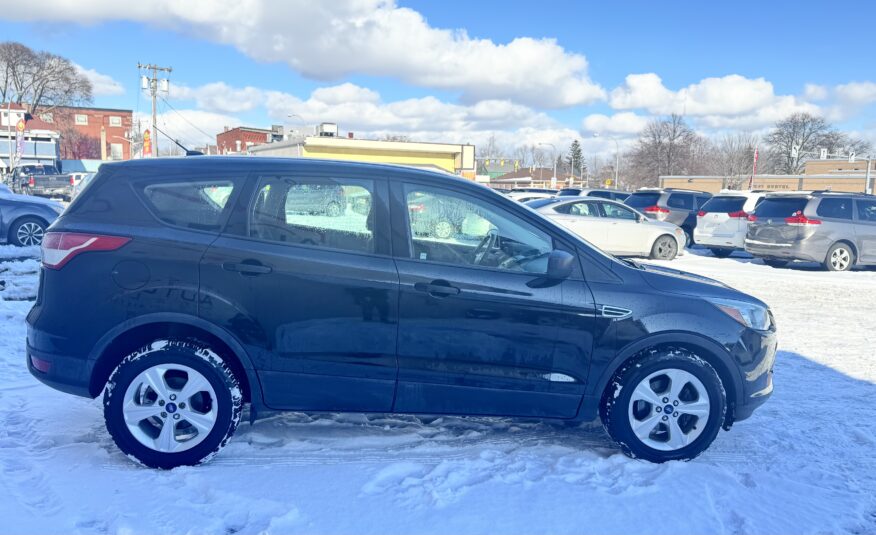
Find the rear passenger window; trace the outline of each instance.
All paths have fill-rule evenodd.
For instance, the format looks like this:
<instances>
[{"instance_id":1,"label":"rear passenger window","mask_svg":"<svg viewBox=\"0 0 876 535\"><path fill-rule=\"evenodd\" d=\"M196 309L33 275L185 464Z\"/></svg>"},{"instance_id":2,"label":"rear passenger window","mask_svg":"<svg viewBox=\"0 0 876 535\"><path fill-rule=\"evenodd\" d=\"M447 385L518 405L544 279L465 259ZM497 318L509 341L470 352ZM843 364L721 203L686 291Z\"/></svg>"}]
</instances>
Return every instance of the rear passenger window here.
<instances>
[{"instance_id":1,"label":"rear passenger window","mask_svg":"<svg viewBox=\"0 0 876 535\"><path fill-rule=\"evenodd\" d=\"M689 210L693 210L693 196L688 194L681 194L675 193L670 195L669 199L667 201L667 205L672 208L676 208Z\"/></svg>"},{"instance_id":2,"label":"rear passenger window","mask_svg":"<svg viewBox=\"0 0 876 535\"><path fill-rule=\"evenodd\" d=\"M876 223L876 201L870 200L857 200L858 214L859 220Z\"/></svg>"},{"instance_id":3,"label":"rear passenger window","mask_svg":"<svg viewBox=\"0 0 876 535\"><path fill-rule=\"evenodd\" d=\"M249 235L253 238L292 245L304 245L371 253L375 250L373 237L374 219L372 209L373 182L368 180L305 180L273 176L260 179L256 197L250 210L249 225Z\"/></svg>"},{"instance_id":4,"label":"rear passenger window","mask_svg":"<svg viewBox=\"0 0 876 535\"><path fill-rule=\"evenodd\" d=\"M816 212L818 216L828 218L845 219L852 220L852 207L853 199L831 198L822 198L819 204Z\"/></svg>"},{"instance_id":5,"label":"rear passenger window","mask_svg":"<svg viewBox=\"0 0 876 535\"><path fill-rule=\"evenodd\" d=\"M162 221L168 224L199 230L219 230L223 213L234 187L232 181L192 181L150 184L142 188L142 194L154 214Z\"/></svg>"}]
</instances>

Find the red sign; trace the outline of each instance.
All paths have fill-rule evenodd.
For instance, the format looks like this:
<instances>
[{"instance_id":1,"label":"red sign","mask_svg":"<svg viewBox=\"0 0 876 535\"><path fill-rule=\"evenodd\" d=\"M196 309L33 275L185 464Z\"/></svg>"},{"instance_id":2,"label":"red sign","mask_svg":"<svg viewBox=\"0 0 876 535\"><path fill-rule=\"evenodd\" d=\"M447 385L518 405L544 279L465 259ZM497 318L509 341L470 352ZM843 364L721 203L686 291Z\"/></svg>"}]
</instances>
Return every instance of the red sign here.
<instances>
[{"instance_id":1,"label":"red sign","mask_svg":"<svg viewBox=\"0 0 876 535\"><path fill-rule=\"evenodd\" d=\"M143 134L143 149L142 154L144 157L152 155L152 150L151 133L149 129L146 129Z\"/></svg>"}]
</instances>

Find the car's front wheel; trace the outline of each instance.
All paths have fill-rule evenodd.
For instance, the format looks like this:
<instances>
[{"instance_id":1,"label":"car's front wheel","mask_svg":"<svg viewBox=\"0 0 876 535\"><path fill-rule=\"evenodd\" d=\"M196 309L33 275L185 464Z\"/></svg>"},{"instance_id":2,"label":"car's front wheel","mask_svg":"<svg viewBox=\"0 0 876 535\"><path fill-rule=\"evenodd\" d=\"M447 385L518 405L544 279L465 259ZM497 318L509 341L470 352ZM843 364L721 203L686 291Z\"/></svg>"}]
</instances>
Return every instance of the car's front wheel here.
<instances>
[{"instance_id":1,"label":"car's front wheel","mask_svg":"<svg viewBox=\"0 0 876 535\"><path fill-rule=\"evenodd\" d=\"M107 429L122 452L149 467L167 469L185 465L194 465L207 461L225 445L238 425L242 403L241 389L232 371L222 359L208 347L189 340L157 340L124 358L112 374L104 390L104 413Z\"/></svg>"},{"instance_id":2,"label":"car's front wheel","mask_svg":"<svg viewBox=\"0 0 876 535\"><path fill-rule=\"evenodd\" d=\"M678 252L678 243L674 237L670 235L662 235L657 238L653 244L651 249L650 256L652 259L665 260L671 260L675 258Z\"/></svg>"},{"instance_id":3,"label":"car's front wheel","mask_svg":"<svg viewBox=\"0 0 876 535\"><path fill-rule=\"evenodd\" d=\"M718 248L711 248L710 250L714 257L723 258L729 257L733 251L732 249Z\"/></svg>"},{"instance_id":4,"label":"car's front wheel","mask_svg":"<svg viewBox=\"0 0 876 535\"><path fill-rule=\"evenodd\" d=\"M650 351L624 365L611 382L603 398L601 413L603 424L610 436L619 444L627 455L655 462L692 459L707 449L715 438L724 420L726 408L726 395L721 381L713 366L685 349L664 349Z\"/></svg>"},{"instance_id":5,"label":"car's front wheel","mask_svg":"<svg viewBox=\"0 0 876 535\"><path fill-rule=\"evenodd\" d=\"M37 246L41 244L44 237L47 226L45 222L35 217L24 217L15 222L10 229L9 238L9 242L17 246Z\"/></svg>"}]
</instances>

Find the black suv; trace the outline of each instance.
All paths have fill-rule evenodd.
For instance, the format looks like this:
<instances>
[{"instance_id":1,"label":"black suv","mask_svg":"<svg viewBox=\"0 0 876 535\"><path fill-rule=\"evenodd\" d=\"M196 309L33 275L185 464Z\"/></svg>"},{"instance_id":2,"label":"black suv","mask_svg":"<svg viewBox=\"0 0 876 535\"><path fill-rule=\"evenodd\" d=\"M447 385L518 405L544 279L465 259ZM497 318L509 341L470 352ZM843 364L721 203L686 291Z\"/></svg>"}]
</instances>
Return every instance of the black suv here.
<instances>
[{"instance_id":1,"label":"black suv","mask_svg":"<svg viewBox=\"0 0 876 535\"><path fill-rule=\"evenodd\" d=\"M247 402L251 421L274 410L391 412L552 418L573 421L600 420L626 453L655 462L692 458L707 448L721 428L748 417L770 395L777 334L767 305L711 279L615 259L521 205L475 183L431 172L392 166L297 159L193 157L178 159L149 159L107 164L46 233L38 298L27 318L27 367L38 379L59 390L93 398L103 394L105 423L120 450L146 465L165 468L202 462L218 451L233 433ZM462 228L446 238L415 232L413 216L424 199L454 213ZM288 209L307 187L343 190L350 205L335 216Z\"/></svg>"}]
</instances>

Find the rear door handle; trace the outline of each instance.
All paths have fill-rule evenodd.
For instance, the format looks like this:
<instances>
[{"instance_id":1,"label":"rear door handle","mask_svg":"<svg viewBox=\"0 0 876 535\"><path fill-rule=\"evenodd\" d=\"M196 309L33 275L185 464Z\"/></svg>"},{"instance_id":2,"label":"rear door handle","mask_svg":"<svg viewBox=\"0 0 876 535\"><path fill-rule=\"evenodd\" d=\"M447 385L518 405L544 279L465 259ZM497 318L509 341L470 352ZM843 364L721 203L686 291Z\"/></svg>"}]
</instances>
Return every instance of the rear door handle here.
<instances>
[{"instance_id":1,"label":"rear door handle","mask_svg":"<svg viewBox=\"0 0 876 535\"><path fill-rule=\"evenodd\" d=\"M272 271L271 267L255 260L244 260L243 262L237 263L228 262L221 265L227 271L237 272L243 275L257 275L271 273Z\"/></svg>"},{"instance_id":2,"label":"rear door handle","mask_svg":"<svg viewBox=\"0 0 876 535\"><path fill-rule=\"evenodd\" d=\"M460 294L460 288L453 286L448 282L443 280L435 280L430 283L420 282L414 284L414 290L425 292L434 297L445 297Z\"/></svg>"}]
</instances>

